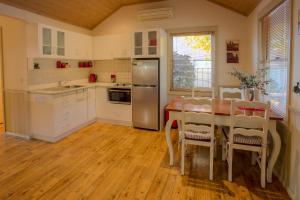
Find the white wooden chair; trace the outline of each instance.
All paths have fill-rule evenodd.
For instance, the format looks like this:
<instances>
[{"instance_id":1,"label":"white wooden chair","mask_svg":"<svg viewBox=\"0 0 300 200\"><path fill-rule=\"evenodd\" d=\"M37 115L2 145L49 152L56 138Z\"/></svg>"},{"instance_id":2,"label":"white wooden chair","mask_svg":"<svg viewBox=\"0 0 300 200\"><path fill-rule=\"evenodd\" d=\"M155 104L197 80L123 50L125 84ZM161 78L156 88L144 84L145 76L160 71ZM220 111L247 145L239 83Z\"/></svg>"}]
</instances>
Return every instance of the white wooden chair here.
<instances>
[{"instance_id":1,"label":"white wooden chair","mask_svg":"<svg viewBox=\"0 0 300 200\"><path fill-rule=\"evenodd\" d=\"M235 87L219 87L219 98L223 100L245 100L244 95L244 91L242 89ZM223 162L226 158L225 157L226 145L224 145L224 142L226 142L225 138L223 138L223 134L222 133L224 130L223 126L219 126L218 129L218 133L220 133L222 145L222 158ZM239 97L234 98L230 98L226 97L226 94L232 94L230 95L239 94L240 97L238 98Z\"/></svg>"},{"instance_id":2,"label":"white wooden chair","mask_svg":"<svg viewBox=\"0 0 300 200\"><path fill-rule=\"evenodd\" d=\"M184 175L185 150L187 144L194 145L205 146L210 148L210 172L209 179L213 181L213 165L215 141L214 132L214 120L215 108L214 99L200 98L185 98L182 113L183 114L181 135L181 148L182 146L181 155L181 174ZM211 111L211 113L205 113L191 112L187 111L188 107L192 106L197 105L207 106Z\"/></svg>"},{"instance_id":3,"label":"white wooden chair","mask_svg":"<svg viewBox=\"0 0 300 200\"><path fill-rule=\"evenodd\" d=\"M241 101L231 102L231 117L229 131L225 131L224 134L227 139L227 145L226 151L228 166L228 180L232 182L232 170L233 150L236 149L244 150L253 152L258 153L257 161L261 169L261 186L265 189L266 179L266 168L267 146L268 127L269 117L269 111L270 105L269 103L255 102Z\"/></svg>"},{"instance_id":4,"label":"white wooden chair","mask_svg":"<svg viewBox=\"0 0 300 200\"><path fill-rule=\"evenodd\" d=\"M243 90L239 88L227 87L220 87L219 89L220 95L219 93L220 99L231 100L242 100L246 99L244 97L244 92ZM225 94L239 94L240 96L240 98L227 98L226 99Z\"/></svg>"}]
</instances>

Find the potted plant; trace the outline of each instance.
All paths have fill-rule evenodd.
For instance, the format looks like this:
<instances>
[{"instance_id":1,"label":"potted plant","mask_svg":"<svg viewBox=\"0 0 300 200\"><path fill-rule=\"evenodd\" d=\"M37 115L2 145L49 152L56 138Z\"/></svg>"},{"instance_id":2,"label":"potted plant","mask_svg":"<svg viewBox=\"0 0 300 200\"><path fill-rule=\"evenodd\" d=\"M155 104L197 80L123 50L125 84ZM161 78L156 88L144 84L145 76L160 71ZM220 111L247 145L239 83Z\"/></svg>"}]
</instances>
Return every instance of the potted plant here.
<instances>
[{"instance_id":1,"label":"potted plant","mask_svg":"<svg viewBox=\"0 0 300 200\"><path fill-rule=\"evenodd\" d=\"M266 86L270 84L271 81L270 80L266 80L266 76L268 68L260 68L256 70L255 74L250 74L239 71L235 68L234 68L233 72L228 73L233 76L239 80L240 82L240 88L244 90L244 92L245 100L252 101L255 99L255 92L256 90L260 92L265 95L267 95L266 88Z\"/></svg>"}]
</instances>

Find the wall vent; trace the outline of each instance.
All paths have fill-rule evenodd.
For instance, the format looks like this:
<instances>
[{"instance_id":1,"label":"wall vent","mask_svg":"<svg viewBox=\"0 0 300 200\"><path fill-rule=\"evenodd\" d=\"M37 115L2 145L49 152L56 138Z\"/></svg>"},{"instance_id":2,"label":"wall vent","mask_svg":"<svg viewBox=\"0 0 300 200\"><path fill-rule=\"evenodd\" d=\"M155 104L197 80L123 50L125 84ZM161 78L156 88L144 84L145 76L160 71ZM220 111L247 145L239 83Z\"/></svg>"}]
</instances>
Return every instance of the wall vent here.
<instances>
[{"instance_id":1,"label":"wall vent","mask_svg":"<svg viewBox=\"0 0 300 200\"><path fill-rule=\"evenodd\" d=\"M160 8L156 9L152 9L142 10L138 12L138 19L142 21L158 20L167 19L173 17L173 8Z\"/></svg>"}]
</instances>

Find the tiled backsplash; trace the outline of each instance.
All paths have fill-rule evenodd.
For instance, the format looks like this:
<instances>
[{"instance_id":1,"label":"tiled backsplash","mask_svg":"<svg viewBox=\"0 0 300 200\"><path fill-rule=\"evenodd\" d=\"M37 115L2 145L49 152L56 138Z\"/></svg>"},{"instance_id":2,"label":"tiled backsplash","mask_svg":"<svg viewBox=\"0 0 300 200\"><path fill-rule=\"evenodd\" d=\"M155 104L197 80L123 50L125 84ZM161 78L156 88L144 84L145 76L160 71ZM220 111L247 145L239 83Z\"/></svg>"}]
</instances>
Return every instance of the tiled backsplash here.
<instances>
[{"instance_id":1,"label":"tiled backsplash","mask_svg":"<svg viewBox=\"0 0 300 200\"><path fill-rule=\"evenodd\" d=\"M111 82L111 73L116 75L117 82L127 82L131 83L132 79L131 72L131 59L109 60L104 60L94 61L94 68L78 68L78 60L63 60L63 62L68 62L71 67L67 68L59 69L56 68L56 59L43 59L35 59L34 62L39 64L40 69L30 70L28 73L28 83L30 86L42 84L54 83L60 81L68 81L75 80L88 79L89 74L93 73L97 74L98 78L98 82Z\"/></svg>"},{"instance_id":2,"label":"tiled backsplash","mask_svg":"<svg viewBox=\"0 0 300 200\"><path fill-rule=\"evenodd\" d=\"M28 76L28 84L31 85L36 85L41 84L52 83L60 81L66 81L83 79L87 79L89 74L90 74L91 69L87 68L69 68L61 69L52 68L48 69L44 69L34 70L29 71Z\"/></svg>"},{"instance_id":3,"label":"tiled backsplash","mask_svg":"<svg viewBox=\"0 0 300 200\"><path fill-rule=\"evenodd\" d=\"M115 74L116 76L116 81L119 82L123 82L130 83L132 82L131 67L131 60L129 59L119 59L117 60L103 60L95 61L94 64L94 68L92 69L93 73L97 74L99 83L100 82L111 82L111 74Z\"/></svg>"}]
</instances>

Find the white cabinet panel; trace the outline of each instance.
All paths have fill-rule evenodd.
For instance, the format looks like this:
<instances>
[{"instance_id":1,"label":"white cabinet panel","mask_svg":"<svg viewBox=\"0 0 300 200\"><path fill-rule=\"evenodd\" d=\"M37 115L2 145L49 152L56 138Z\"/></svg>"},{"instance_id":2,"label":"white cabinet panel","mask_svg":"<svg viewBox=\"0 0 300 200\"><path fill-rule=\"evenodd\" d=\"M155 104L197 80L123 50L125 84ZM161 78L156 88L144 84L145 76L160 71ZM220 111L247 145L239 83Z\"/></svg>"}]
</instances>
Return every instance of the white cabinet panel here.
<instances>
[{"instance_id":1,"label":"white cabinet panel","mask_svg":"<svg viewBox=\"0 0 300 200\"><path fill-rule=\"evenodd\" d=\"M96 89L94 88L88 88L88 121L92 121L92 120L96 119Z\"/></svg>"},{"instance_id":2,"label":"white cabinet panel","mask_svg":"<svg viewBox=\"0 0 300 200\"><path fill-rule=\"evenodd\" d=\"M92 59L92 52L93 40L91 36L83 34L72 32L68 32L68 36L66 39L66 54L68 58L75 59L79 59L88 60Z\"/></svg>"},{"instance_id":3,"label":"white cabinet panel","mask_svg":"<svg viewBox=\"0 0 300 200\"><path fill-rule=\"evenodd\" d=\"M117 122L129 124L132 122L132 105L118 104L111 103L107 101L107 88L98 87L100 88L96 88L96 104L97 118L114 122Z\"/></svg>"},{"instance_id":4,"label":"white cabinet panel","mask_svg":"<svg viewBox=\"0 0 300 200\"><path fill-rule=\"evenodd\" d=\"M87 94L88 96L87 89L83 89L72 92L63 94L55 95L42 95L38 94L30 95L30 130L32 135L38 139L54 142L63 137L68 133L74 129L79 127L88 122L87 113Z\"/></svg>"},{"instance_id":5,"label":"white cabinet panel","mask_svg":"<svg viewBox=\"0 0 300 200\"><path fill-rule=\"evenodd\" d=\"M64 30L60 30L54 27L47 26L45 25L39 24L38 27L38 39L37 37L39 52L35 57L40 57L59 58L63 58L65 55L65 40L66 34Z\"/></svg>"},{"instance_id":6,"label":"white cabinet panel","mask_svg":"<svg viewBox=\"0 0 300 200\"><path fill-rule=\"evenodd\" d=\"M159 29L152 29L154 30L149 30L137 31L133 33L133 57L137 58L142 57L159 57L160 55L160 38L161 30Z\"/></svg>"},{"instance_id":7,"label":"white cabinet panel","mask_svg":"<svg viewBox=\"0 0 300 200\"><path fill-rule=\"evenodd\" d=\"M104 60L118 58L127 58L131 57L131 44L132 44L131 40L131 36L127 34L122 34L124 35L116 35L98 36L94 37L93 47L94 57L95 60Z\"/></svg>"},{"instance_id":8,"label":"white cabinet panel","mask_svg":"<svg viewBox=\"0 0 300 200\"><path fill-rule=\"evenodd\" d=\"M26 28L27 42L27 54L29 58L55 58L60 59L64 58L69 59L74 59L91 60L93 57L93 37L89 35L68 31L45 25L41 24L27 24Z\"/></svg>"},{"instance_id":9,"label":"white cabinet panel","mask_svg":"<svg viewBox=\"0 0 300 200\"><path fill-rule=\"evenodd\" d=\"M82 90L77 91L76 98L76 108L75 106L76 112L76 120L77 124L82 124L88 121L87 116L87 91L88 90L84 89Z\"/></svg>"}]
</instances>

